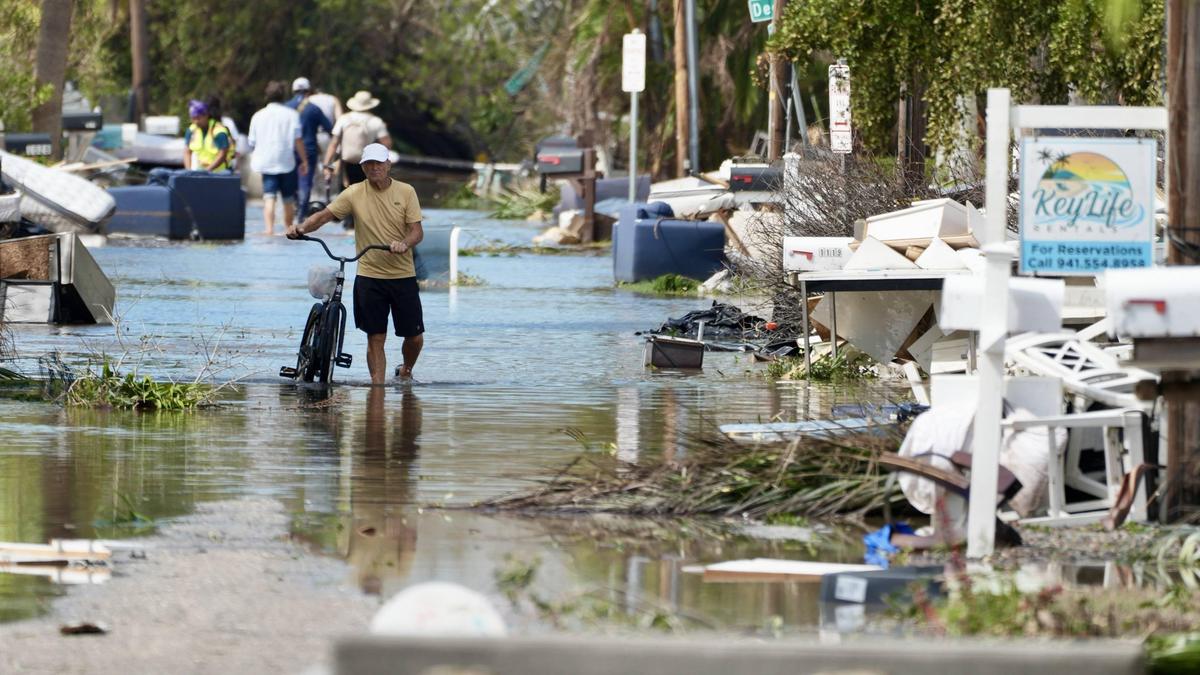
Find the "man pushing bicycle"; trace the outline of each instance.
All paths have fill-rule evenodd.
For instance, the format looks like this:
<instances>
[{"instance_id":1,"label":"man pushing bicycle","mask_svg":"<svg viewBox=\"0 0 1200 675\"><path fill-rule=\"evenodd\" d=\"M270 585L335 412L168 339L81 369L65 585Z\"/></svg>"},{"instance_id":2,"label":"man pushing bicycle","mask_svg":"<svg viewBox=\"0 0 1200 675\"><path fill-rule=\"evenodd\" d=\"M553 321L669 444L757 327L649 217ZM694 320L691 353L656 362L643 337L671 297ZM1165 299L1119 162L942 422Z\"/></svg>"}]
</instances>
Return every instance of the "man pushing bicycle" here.
<instances>
[{"instance_id":1,"label":"man pushing bicycle","mask_svg":"<svg viewBox=\"0 0 1200 675\"><path fill-rule=\"evenodd\" d=\"M300 224L289 227L286 234L289 239L296 239L334 221L339 221L350 215L354 215L356 248L360 253L370 245L383 244L395 255L384 255L382 251L369 253L359 261L353 292L353 313L356 327L368 336L367 361L373 384L385 384L387 364L384 347L390 313L396 335L403 338L401 353L404 361L396 370L397 377L409 379L423 345L423 319L412 249L423 240L422 215L416 193L412 186L391 178L388 149L383 144L373 143L364 147L360 164L367 179L346 189L327 207L311 215Z\"/></svg>"}]
</instances>

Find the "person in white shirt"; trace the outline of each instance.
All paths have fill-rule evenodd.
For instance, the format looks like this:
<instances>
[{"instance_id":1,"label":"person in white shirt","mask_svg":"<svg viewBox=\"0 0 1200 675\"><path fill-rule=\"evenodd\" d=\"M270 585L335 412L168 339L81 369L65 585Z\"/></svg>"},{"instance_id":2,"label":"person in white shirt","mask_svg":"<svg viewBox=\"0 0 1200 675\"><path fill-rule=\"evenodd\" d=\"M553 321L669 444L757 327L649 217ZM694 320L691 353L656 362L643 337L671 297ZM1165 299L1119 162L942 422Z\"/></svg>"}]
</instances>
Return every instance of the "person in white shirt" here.
<instances>
[{"instance_id":1,"label":"person in white shirt","mask_svg":"<svg viewBox=\"0 0 1200 675\"><path fill-rule=\"evenodd\" d=\"M305 156L301 135L300 117L297 111L284 105L288 92L287 84L281 81L272 81L267 85L266 92L267 105L253 115L249 126L248 144L253 153L250 168L262 174L263 186L263 207L265 234L274 234L275 203L278 197L283 200L284 223L290 225L294 218L298 185L298 172L307 173L309 169Z\"/></svg>"}]
</instances>

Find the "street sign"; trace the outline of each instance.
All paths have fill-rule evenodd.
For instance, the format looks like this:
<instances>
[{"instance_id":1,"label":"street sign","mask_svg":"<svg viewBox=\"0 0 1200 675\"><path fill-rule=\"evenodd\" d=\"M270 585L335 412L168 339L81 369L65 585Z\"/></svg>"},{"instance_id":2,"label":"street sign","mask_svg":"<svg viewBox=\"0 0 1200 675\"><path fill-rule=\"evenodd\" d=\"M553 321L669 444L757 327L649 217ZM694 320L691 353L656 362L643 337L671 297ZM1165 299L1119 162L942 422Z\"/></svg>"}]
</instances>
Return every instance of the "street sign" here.
<instances>
[{"instance_id":1,"label":"street sign","mask_svg":"<svg viewBox=\"0 0 1200 675\"><path fill-rule=\"evenodd\" d=\"M772 21L774 18L774 0L749 0L749 9L750 17L752 22L761 22Z\"/></svg>"},{"instance_id":2,"label":"street sign","mask_svg":"<svg viewBox=\"0 0 1200 675\"><path fill-rule=\"evenodd\" d=\"M1155 203L1156 141L1152 139L1124 138L1026 137L1020 145L1020 204L1021 273L1072 276L1093 276L1105 270L1152 266Z\"/></svg>"},{"instance_id":3,"label":"street sign","mask_svg":"<svg viewBox=\"0 0 1200 675\"><path fill-rule=\"evenodd\" d=\"M850 99L850 71L849 66L842 63L830 65L828 70L829 90L830 134L831 152L838 154L849 154L852 150L852 133Z\"/></svg>"},{"instance_id":4,"label":"street sign","mask_svg":"<svg viewBox=\"0 0 1200 675\"><path fill-rule=\"evenodd\" d=\"M624 92L640 92L645 90L646 35L636 30L623 37L622 86Z\"/></svg>"}]
</instances>

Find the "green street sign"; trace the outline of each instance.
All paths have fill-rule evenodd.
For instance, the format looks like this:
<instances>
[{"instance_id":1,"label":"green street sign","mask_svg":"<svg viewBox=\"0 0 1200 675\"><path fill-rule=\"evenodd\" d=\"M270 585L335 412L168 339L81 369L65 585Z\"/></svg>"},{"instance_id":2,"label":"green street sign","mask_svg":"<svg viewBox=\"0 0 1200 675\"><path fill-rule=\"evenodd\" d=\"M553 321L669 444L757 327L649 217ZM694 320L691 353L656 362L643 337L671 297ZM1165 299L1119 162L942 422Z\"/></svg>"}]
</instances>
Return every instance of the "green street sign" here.
<instances>
[{"instance_id":1,"label":"green street sign","mask_svg":"<svg viewBox=\"0 0 1200 675\"><path fill-rule=\"evenodd\" d=\"M764 22L774 20L774 0L749 0L749 7L750 17L752 22Z\"/></svg>"}]
</instances>

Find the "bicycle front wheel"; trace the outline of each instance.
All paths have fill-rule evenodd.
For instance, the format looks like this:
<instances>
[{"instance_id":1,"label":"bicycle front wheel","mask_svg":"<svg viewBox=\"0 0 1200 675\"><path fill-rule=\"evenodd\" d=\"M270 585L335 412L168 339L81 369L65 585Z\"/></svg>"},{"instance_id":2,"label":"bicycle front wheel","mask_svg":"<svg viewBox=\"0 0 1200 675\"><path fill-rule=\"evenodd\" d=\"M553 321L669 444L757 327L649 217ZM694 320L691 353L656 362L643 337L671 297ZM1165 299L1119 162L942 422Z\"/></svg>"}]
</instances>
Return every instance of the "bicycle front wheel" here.
<instances>
[{"instance_id":1,"label":"bicycle front wheel","mask_svg":"<svg viewBox=\"0 0 1200 675\"><path fill-rule=\"evenodd\" d=\"M341 305L330 304L320 319L321 326L320 335L320 350L321 358L316 368L315 377L318 382L327 383L331 382L334 360L339 347L341 328Z\"/></svg>"},{"instance_id":2,"label":"bicycle front wheel","mask_svg":"<svg viewBox=\"0 0 1200 675\"><path fill-rule=\"evenodd\" d=\"M328 372L328 366L322 367L321 360L328 361L327 352L323 345L324 319L325 312L322 303L317 303L312 306L303 332L298 355L296 370L300 378L306 382L313 382L319 373Z\"/></svg>"}]
</instances>

